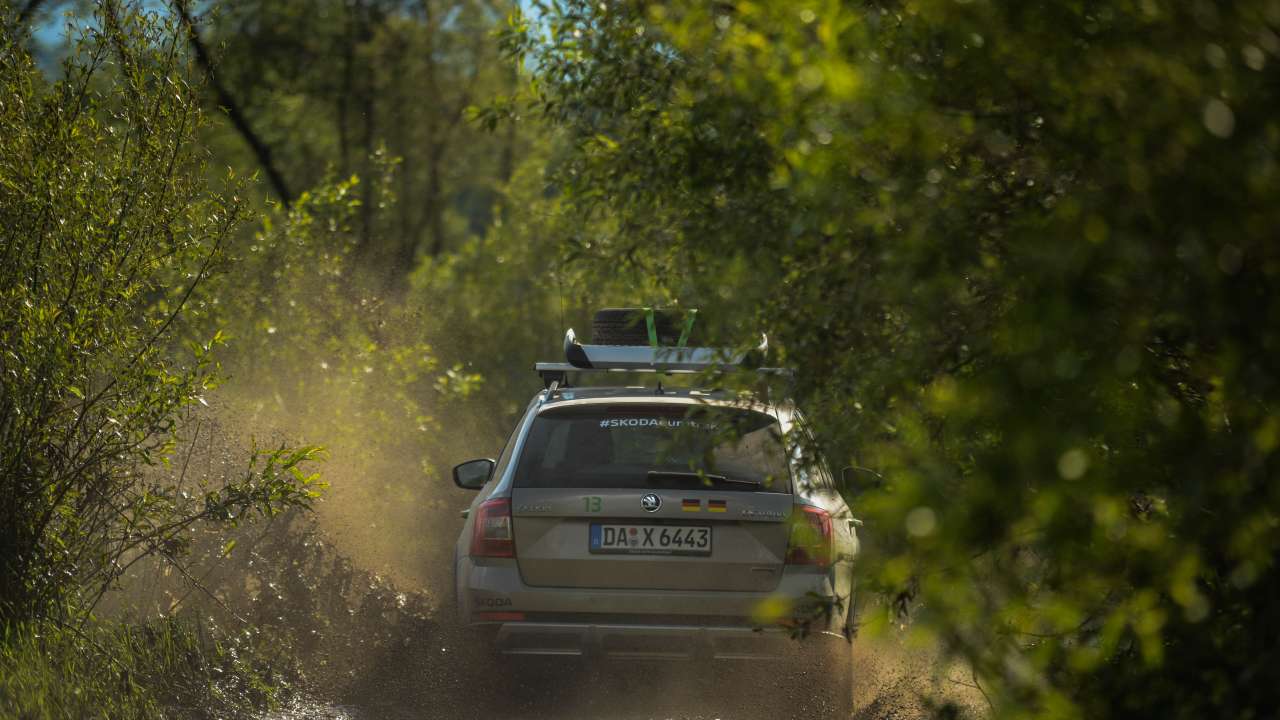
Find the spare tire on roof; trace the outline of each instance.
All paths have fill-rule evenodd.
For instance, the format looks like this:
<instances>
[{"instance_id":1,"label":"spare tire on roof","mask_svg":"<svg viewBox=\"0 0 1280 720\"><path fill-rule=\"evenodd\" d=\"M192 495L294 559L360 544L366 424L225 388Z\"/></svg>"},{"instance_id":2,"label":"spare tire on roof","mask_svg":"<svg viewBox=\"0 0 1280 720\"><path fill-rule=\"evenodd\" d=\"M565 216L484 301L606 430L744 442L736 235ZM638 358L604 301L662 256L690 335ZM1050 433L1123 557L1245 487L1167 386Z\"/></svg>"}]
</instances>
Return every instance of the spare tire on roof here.
<instances>
[{"instance_id":1,"label":"spare tire on roof","mask_svg":"<svg viewBox=\"0 0 1280 720\"><path fill-rule=\"evenodd\" d=\"M650 342L647 320L647 310L643 308L607 308L596 311L592 325L592 343L600 345L648 346ZM654 323L658 344L662 346L676 346L692 311L688 310L654 309ZM686 338L686 345L697 345L694 341L697 331L696 322L689 338Z\"/></svg>"}]
</instances>

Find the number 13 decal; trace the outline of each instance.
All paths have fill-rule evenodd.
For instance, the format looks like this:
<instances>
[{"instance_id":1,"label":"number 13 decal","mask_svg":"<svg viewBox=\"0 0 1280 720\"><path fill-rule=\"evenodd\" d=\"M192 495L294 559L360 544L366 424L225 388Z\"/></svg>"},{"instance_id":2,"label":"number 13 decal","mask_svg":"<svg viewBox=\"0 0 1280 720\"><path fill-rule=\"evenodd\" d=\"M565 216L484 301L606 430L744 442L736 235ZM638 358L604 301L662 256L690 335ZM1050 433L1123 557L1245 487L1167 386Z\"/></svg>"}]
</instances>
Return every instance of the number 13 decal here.
<instances>
[{"instance_id":1,"label":"number 13 decal","mask_svg":"<svg viewBox=\"0 0 1280 720\"><path fill-rule=\"evenodd\" d=\"M602 505L602 499L598 496L587 496L583 498L586 512L600 512Z\"/></svg>"}]
</instances>

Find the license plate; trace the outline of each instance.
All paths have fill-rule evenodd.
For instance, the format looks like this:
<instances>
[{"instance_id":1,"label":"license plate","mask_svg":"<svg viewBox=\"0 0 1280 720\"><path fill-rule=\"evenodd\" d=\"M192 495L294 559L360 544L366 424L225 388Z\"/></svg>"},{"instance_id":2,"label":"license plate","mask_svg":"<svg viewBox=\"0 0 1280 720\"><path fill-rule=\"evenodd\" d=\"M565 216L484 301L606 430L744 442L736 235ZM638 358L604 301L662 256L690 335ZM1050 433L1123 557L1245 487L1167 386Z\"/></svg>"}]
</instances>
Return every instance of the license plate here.
<instances>
[{"instance_id":1,"label":"license plate","mask_svg":"<svg viewBox=\"0 0 1280 720\"><path fill-rule=\"evenodd\" d=\"M589 538L589 552L594 553L680 555L710 555L712 548L711 526L701 525L650 525L591 523Z\"/></svg>"}]
</instances>

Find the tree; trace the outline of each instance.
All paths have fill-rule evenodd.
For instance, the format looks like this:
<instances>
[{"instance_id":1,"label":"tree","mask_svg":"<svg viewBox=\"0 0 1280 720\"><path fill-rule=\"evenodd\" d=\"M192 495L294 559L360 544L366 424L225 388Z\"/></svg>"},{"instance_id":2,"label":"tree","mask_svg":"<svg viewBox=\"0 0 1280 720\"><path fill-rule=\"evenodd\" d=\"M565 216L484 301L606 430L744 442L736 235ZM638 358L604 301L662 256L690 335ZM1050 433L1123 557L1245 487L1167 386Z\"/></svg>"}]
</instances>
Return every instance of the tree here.
<instances>
[{"instance_id":1,"label":"tree","mask_svg":"<svg viewBox=\"0 0 1280 720\"><path fill-rule=\"evenodd\" d=\"M487 135L465 121L468 107L514 84L514 74L498 59L490 33L502 18L499 4L485 0L453 1L355 0L351 2L245 2L228 5L205 22L207 43L221 49L214 62L224 83L239 100L244 116L273 150L272 157L291 187L309 186L327 175L373 177L388 159L398 163L391 189L399 202L381 206L374 200L374 184L361 184L358 258L362 267L384 287L400 290L420 258L434 258L461 245L466 237L485 232L499 188L511 174L512 155L520 153L523 139L513 134ZM255 165L237 158L240 151L215 138L215 153L237 167Z\"/></svg>"},{"instance_id":2,"label":"tree","mask_svg":"<svg viewBox=\"0 0 1280 720\"><path fill-rule=\"evenodd\" d=\"M537 4L535 19L516 20L505 41L536 72L531 105L566 133L574 150L555 175L574 214L598 230L568 251L604 267L631 257L674 295L733 313L742 327L765 326L785 362L799 370L796 392L826 444L849 464L877 469L889 482L854 498L880 546L864 572L972 664L1001 717L1262 717L1275 708L1280 578L1272 558L1280 542L1276 348L1277 214L1277 15L1267 3L878 3L597 3L571 0Z\"/></svg>"}]
</instances>

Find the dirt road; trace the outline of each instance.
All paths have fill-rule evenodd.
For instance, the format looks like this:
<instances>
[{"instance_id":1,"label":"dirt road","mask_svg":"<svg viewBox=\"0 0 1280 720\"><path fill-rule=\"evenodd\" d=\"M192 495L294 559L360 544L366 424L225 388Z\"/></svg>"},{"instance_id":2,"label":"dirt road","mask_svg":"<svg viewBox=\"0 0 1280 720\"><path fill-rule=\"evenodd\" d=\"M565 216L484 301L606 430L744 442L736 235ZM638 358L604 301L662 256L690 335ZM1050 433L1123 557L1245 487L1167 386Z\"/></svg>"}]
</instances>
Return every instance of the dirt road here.
<instances>
[{"instance_id":1,"label":"dirt road","mask_svg":"<svg viewBox=\"0 0 1280 720\"><path fill-rule=\"evenodd\" d=\"M689 665L645 663L633 666L552 659L516 663L496 662L477 671L475 663L458 659L465 649L440 637L436 641L405 639L401 650L363 665L343 688L315 688L315 696L270 716L269 720L398 720L496 718L599 718L609 720L700 720L721 719L770 720L779 716L777 710L764 711L764 694L772 691L768 669L746 665L709 674L691 672ZM859 641L855 646L855 720L922 720L929 717L930 697L952 703L961 717L982 717L981 695L962 684L969 681L960 667L943 667L933 652L906 648L898 637Z\"/></svg>"}]
</instances>

